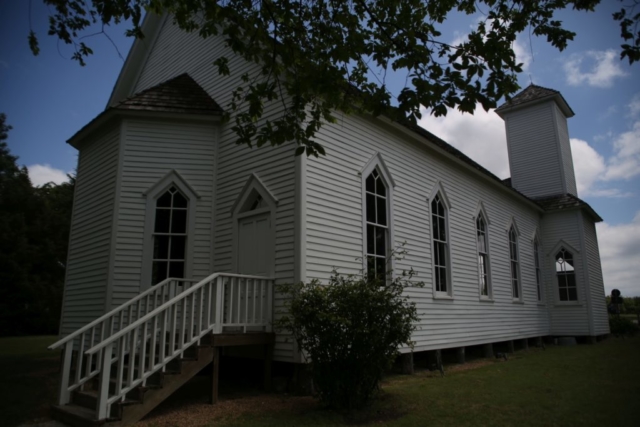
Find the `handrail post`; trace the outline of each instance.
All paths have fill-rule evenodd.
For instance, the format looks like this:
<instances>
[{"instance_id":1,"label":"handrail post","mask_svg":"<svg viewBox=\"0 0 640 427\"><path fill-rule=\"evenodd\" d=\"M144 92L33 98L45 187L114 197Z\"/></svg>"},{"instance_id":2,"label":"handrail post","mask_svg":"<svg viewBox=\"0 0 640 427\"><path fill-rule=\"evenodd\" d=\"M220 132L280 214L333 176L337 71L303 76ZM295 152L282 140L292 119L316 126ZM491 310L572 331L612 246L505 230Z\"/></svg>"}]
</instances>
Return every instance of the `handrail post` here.
<instances>
[{"instance_id":1,"label":"handrail post","mask_svg":"<svg viewBox=\"0 0 640 427\"><path fill-rule=\"evenodd\" d=\"M102 364L100 375L98 400L97 403L97 419L102 420L108 417L108 399L110 380L110 374L112 355L113 347L113 343L110 343L103 349Z\"/></svg>"},{"instance_id":2,"label":"handrail post","mask_svg":"<svg viewBox=\"0 0 640 427\"><path fill-rule=\"evenodd\" d=\"M66 342L64 349L61 375L59 393L59 405L64 405L70 402L69 382L73 345L74 339Z\"/></svg>"},{"instance_id":3,"label":"handrail post","mask_svg":"<svg viewBox=\"0 0 640 427\"><path fill-rule=\"evenodd\" d=\"M215 312L215 330L214 328L215 333L222 333L222 327L224 306L223 295L223 278L219 276L216 280L216 289Z\"/></svg>"},{"instance_id":4,"label":"handrail post","mask_svg":"<svg viewBox=\"0 0 640 427\"><path fill-rule=\"evenodd\" d=\"M267 323L265 329L266 332L272 332L273 300L273 292L274 284L275 280L269 280L267 290L267 320L266 318Z\"/></svg>"}]
</instances>

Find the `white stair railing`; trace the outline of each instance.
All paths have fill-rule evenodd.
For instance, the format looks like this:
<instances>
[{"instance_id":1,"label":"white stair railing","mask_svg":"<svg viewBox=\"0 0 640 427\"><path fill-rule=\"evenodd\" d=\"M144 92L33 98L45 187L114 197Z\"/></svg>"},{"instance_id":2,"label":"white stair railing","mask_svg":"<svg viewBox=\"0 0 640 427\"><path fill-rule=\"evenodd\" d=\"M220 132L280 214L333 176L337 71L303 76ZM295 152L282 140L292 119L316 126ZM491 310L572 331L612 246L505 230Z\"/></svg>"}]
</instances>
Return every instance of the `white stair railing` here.
<instances>
[{"instance_id":1,"label":"white stair railing","mask_svg":"<svg viewBox=\"0 0 640 427\"><path fill-rule=\"evenodd\" d=\"M197 280L168 278L100 317L48 347L51 351L64 346L61 379L59 386L59 405L69 404L71 392L86 383L97 375L101 362L99 354L96 361L92 355L84 357L85 350L108 338L153 310L183 291L189 289L190 285Z\"/></svg>"},{"instance_id":2,"label":"white stair railing","mask_svg":"<svg viewBox=\"0 0 640 427\"><path fill-rule=\"evenodd\" d=\"M271 332L273 288L273 278L223 273L215 273L180 293L94 345L84 352L86 358L95 358L102 362L95 368L99 376L97 419L102 420L108 418L113 403L124 400L128 392L140 385L144 385L150 376L165 369L170 361L182 355L187 348L199 342L202 337L210 332L222 333L224 329Z\"/></svg>"}]
</instances>

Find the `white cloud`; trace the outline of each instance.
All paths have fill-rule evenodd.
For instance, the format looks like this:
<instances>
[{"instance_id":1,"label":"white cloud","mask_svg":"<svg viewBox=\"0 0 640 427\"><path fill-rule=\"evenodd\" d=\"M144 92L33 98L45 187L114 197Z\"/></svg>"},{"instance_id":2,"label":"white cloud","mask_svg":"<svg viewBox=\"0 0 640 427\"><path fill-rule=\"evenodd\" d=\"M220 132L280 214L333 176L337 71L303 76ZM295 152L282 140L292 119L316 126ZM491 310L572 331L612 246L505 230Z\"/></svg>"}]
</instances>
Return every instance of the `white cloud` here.
<instances>
[{"instance_id":1,"label":"white cloud","mask_svg":"<svg viewBox=\"0 0 640 427\"><path fill-rule=\"evenodd\" d=\"M571 148L579 196L608 197L627 197L633 194L608 187L612 181L627 181L640 175L640 119L631 125L631 129L618 135L610 132L605 135L594 136L594 140L601 142L609 140L612 146L612 155L606 159L584 140L571 138ZM628 106L629 112L633 110L635 101L640 101L636 96Z\"/></svg>"},{"instance_id":2,"label":"white cloud","mask_svg":"<svg viewBox=\"0 0 640 427\"><path fill-rule=\"evenodd\" d=\"M34 186L41 186L47 183L52 182L59 184L68 181L67 173L62 170L54 168L48 164L35 164L27 167L31 181Z\"/></svg>"},{"instance_id":3,"label":"white cloud","mask_svg":"<svg viewBox=\"0 0 640 427\"><path fill-rule=\"evenodd\" d=\"M575 54L571 55L563 67L566 74L567 83L573 86L579 86L585 83L593 87L606 88L611 86L615 78L627 76L620 66L618 55L615 50L610 49L605 51L587 51L581 54ZM591 63L586 65L587 70L583 71L585 62Z\"/></svg>"},{"instance_id":4,"label":"white cloud","mask_svg":"<svg viewBox=\"0 0 640 427\"><path fill-rule=\"evenodd\" d=\"M627 112L627 117L635 118L636 117L640 116L640 93L634 95L627 107L628 111Z\"/></svg>"},{"instance_id":5,"label":"white cloud","mask_svg":"<svg viewBox=\"0 0 640 427\"><path fill-rule=\"evenodd\" d=\"M636 121L633 125L632 129L617 136L613 142L614 156L609 160L607 170L603 179L608 181L615 180L628 180L640 174L640 121Z\"/></svg>"},{"instance_id":6,"label":"white cloud","mask_svg":"<svg viewBox=\"0 0 640 427\"><path fill-rule=\"evenodd\" d=\"M486 112L477 104L474 114L464 114L456 110L449 110L446 117L437 117L430 115L423 109L423 117L418 124L455 147L500 178L507 178L509 174L509 169L505 129L503 120L492 111Z\"/></svg>"},{"instance_id":7,"label":"white cloud","mask_svg":"<svg viewBox=\"0 0 640 427\"><path fill-rule=\"evenodd\" d=\"M423 118L419 121L419 125L444 140L499 177L506 178L510 175L504 123L501 118L492 111L486 113L478 104L474 115L460 113L456 110L449 110L446 117L436 117L423 110ZM638 121L630 131L617 135L610 134L605 136L613 143L613 155L607 159L599 153L586 141L574 137L570 141L579 197L628 197L634 195L610 186L613 181L628 180L640 174L640 121Z\"/></svg>"},{"instance_id":8,"label":"white cloud","mask_svg":"<svg viewBox=\"0 0 640 427\"><path fill-rule=\"evenodd\" d=\"M585 141L580 139L572 138L570 140L572 155L574 162L574 168L578 191L581 196L589 195L595 182L602 176L606 169L606 165L604 157L602 156Z\"/></svg>"},{"instance_id":9,"label":"white cloud","mask_svg":"<svg viewBox=\"0 0 640 427\"><path fill-rule=\"evenodd\" d=\"M640 283L638 279L640 275L640 210L630 223L611 225L605 222L597 224L597 229L604 280L606 292L610 295L611 289L616 288L620 290L623 296L640 296Z\"/></svg>"},{"instance_id":10,"label":"white cloud","mask_svg":"<svg viewBox=\"0 0 640 427\"><path fill-rule=\"evenodd\" d=\"M527 72L533 59L532 52L530 48L525 45L520 39L516 39L512 46L516 57L516 63L523 63L522 68L523 72Z\"/></svg>"}]
</instances>

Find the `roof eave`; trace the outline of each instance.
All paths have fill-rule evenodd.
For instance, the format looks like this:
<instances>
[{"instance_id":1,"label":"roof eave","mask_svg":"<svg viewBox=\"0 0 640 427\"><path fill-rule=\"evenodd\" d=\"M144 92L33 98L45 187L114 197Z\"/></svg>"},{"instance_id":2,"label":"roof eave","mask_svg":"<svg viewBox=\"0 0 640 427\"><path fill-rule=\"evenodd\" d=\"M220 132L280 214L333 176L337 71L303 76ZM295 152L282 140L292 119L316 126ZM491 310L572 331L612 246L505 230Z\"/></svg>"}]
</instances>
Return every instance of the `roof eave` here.
<instances>
[{"instance_id":1,"label":"roof eave","mask_svg":"<svg viewBox=\"0 0 640 427\"><path fill-rule=\"evenodd\" d=\"M500 117L504 120L507 115L516 111L535 105L553 100L567 118L572 118L575 114L564 98L560 93L556 93L519 104L513 106L505 105L501 106L494 110Z\"/></svg>"},{"instance_id":2,"label":"roof eave","mask_svg":"<svg viewBox=\"0 0 640 427\"><path fill-rule=\"evenodd\" d=\"M219 123L222 119L222 113L205 114L195 113L183 113L159 111L137 110L111 108L102 113L86 125L70 138L66 142L77 150L85 139L114 119L133 118L170 120L181 121L190 121L214 123Z\"/></svg>"},{"instance_id":3,"label":"roof eave","mask_svg":"<svg viewBox=\"0 0 640 427\"><path fill-rule=\"evenodd\" d=\"M105 110L116 105L122 100L131 95L132 89L143 66L158 33L165 16L158 15L147 11L141 27L145 39L138 39L136 38L128 54L124 64L113 88L105 109Z\"/></svg>"}]
</instances>

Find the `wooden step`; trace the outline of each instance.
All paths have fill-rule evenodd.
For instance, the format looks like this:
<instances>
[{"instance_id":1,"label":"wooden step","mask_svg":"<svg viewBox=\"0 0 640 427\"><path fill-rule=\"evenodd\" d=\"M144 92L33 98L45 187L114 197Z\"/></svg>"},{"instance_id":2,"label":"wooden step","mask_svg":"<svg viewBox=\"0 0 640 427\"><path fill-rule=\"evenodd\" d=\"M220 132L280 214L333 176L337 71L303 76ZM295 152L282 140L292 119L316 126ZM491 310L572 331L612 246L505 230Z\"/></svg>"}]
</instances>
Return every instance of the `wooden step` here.
<instances>
[{"instance_id":1,"label":"wooden step","mask_svg":"<svg viewBox=\"0 0 640 427\"><path fill-rule=\"evenodd\" d=\"M95 411L97 407L98 392L94 390L87 390L83 391L75 390L72 394L72 402L76 405Z\"/></svg>"},{"instance_id":2,"label":"wooden step","mask_svg":"<svg viewBox=\"0 0 640 427\"><path fill-rule=\"evenodd\" d=\"M106 420L98 421L96 415L98 396L97 388L98 384L97 378L86 384L86 390L75 390L72 394L72 403L64 406L52 406L52 418L74 427L86 427L116 424L120 426L130 425L138 421L204 368L212 361L214 352L219 350L211 346L212 339L207 342L185 349L185 357L172 360L167 366L165 372L158 372L149 378L144 386L136 387L128 393L124 401L114 403L111 407L110 417ZM111 393L115 390L116 378L110 378L109 385Z\"/></svg>"},{"instance_id":3,"label":"wooden step","mask_svg":"<svg viewBox=\"0 0 640 427\"><path fill-rule=\"evenodd\" d=\"M198 349L198 356L197 360L183 360L181 372L178 374L165 376L162 388L144 390L144 394L143 403L135 405L123 406L121 414L120 425L127 425L132 424L138 421L158 405L199 372L211 362L213 355L213 347L202 347Z\"/></svg>"},{"instance_id":4,"label":"wooden step","mask_svg":"<svg viewBox=\"0 0 640 427\"><path fill-rule=\"evenodd\" d=\"M61 406L57 405L51 405L51 415L54 420L59 421L71 427L86 427L101 426L105 424L105 420L100 421L96 420L96 412L87 408L73 404Z\"/></svg>"}]
</instances>

